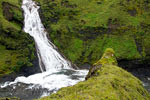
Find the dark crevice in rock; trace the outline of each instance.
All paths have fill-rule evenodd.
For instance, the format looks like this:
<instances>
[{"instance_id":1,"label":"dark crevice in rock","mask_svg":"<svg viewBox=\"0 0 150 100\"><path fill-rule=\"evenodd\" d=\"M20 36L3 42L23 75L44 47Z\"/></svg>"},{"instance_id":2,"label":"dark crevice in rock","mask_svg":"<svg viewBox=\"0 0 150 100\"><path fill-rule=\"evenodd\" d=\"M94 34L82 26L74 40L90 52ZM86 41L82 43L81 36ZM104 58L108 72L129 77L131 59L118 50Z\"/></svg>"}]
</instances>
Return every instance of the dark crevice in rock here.
<instances>
[{"instance_id":1,"label":"dark crevice in rock","mask_svg":"<svg viewBox=\"0 0 150 100\"><path fill-rule=\"evenodd\" d=\"M3 2L2 5L3 10L3 14L8 21L11 21L13 17L13 15L10 11L10 9L15 8L13 9L17 9L17 7L6 2Z\"/></svg>"},{"instance_id":2,"label":"dark crevice in rock","mask_svg":"<svg viewBox=\"0 0 150 100\"><path fill-rule=\"evenodd\" d=\"M138 52L142 55L143 48L142 44L143 46L142 41L142 39L133 38L135 39L135 41L137 48Z\"/></svg>"},{"instance_id":3,"label":"dark crevice in rock","mask_svg":"<svg viewBox=\"0 0 150 100\"><path fill-rule=\"evenodd\" d=\"M20 10L22 9L18 7L8 3L9 2L3 2L2 4L3 14L4 16L7 20L18 24L22 26L21 27L23 26L23 16L20 14L23 14L19 12L23 12Z\"/></svg>"},{"instance_id":4,"label":"dark crevice in rock","mask_svg":"<svg viewBox=\"0 0 150 100\"><path fill-rule=\"evenodd\" d=\"M148 81L148 78L150 78L150 73L149 72L150 68L150 64L149 60L142 61L136 60L127 60L123 59L125 60L119 60L118 62L119 66L125 69L130 72L135 76L139 78L140 80L144 81Z\"/></svg>"}]
</instances>

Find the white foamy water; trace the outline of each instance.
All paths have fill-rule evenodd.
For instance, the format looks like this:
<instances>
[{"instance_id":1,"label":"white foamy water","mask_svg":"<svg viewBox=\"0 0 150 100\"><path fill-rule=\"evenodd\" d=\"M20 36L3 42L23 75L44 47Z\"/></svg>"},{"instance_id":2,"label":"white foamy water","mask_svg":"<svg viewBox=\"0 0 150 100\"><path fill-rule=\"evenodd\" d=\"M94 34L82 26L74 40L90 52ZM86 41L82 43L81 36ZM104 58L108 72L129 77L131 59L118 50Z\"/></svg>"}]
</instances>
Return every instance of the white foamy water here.
<instances>
[{"instance_id":1,"label":"white foamy water","mask_svg":"<svg viewBox=\"0 0 150 100\"><path fill-rule=\"evenodd\" d=\"M3 88L9 85L11 85L21 82L19 83L33 84L35 84L31 86L33 87L29 86L31 87L28 87L32 89L34 86L35 85L39 85L43 88L47 88L49 90L57 90L63 87L74 85L80 81L83 81L84 80L86 75L87 75L87 70L71 70L69 71L74 71L70 74L72 75L67 74L63 74L66 72L70 70L52 70L53 71L48 71L41 73L35 74L28 77L24 77L24 76L16 78L17 79L13 82L7 82L3 85L1 85L1 88ZM73 78L74 77L76 78Z\"/></svg>"},{"instance_id":2,"label":"white foamy water","mask_svg":"<svg viewBox=\"0 0 150 100\"><path fill-rule=\"evenodd\" d=\"M1 85L1 88L8 87L6 86L12 85L17 83L34 84L31 86L27 88L33 88L35 84L35 86L39 85L43 88L46 88L50 90L57 90L63 87L70 86L75 84L79 82L79 81L83 81L88 72L87 70L75 70L71 68L71 63L63 58L56 49L56 48L52 42L48 40L47 35L47 33L42 23L38 12L39 6L37 6L35 2L31 0L23 0L22 9L23 7L24 13L24 31L29 34L34 38L36 45L38 55L39 59L39 62L42 73L35 74L28 77L24 77L24 76L16 78L17 79L13 82L7 82L3 85ZM43 70L46 69L46 71ZM43 94L44 95L48 93Z\"/></svg>"}]
</instances>

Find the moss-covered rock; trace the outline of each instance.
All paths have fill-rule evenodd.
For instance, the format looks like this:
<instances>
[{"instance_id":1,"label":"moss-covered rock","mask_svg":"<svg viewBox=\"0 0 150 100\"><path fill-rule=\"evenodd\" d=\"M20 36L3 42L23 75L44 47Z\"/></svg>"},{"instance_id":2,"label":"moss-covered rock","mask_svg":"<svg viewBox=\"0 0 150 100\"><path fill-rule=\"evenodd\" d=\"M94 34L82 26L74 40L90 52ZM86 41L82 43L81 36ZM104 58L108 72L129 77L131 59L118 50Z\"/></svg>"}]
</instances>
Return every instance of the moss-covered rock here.
<instances>
[{"instance_id":1,"label":"moss-covered rock","mask_svg":"<svg viewBox=\"0 0 150 100\"><path fill-rule=\"evenodd\" d=\"M114 51L111 49L107 49L100 60L95 64L95 66L91 68L88 75L90 75L86 81L78 83L77 85L60 89L57 93L53 94L50 96L39 99L41 100L150 100L150 95L143 87L141 81L126 71L121 68L115 65L117 65L116 59L114 56ZM96 66L102 66L100 67L95 67ZM116 63L111 63L114 62ZM93 74L90 73L92 72Z\"/></svg>"},{"instance_id":2,"label":"moss-covered rock","mask_svg":"<svg viewBox=\"0 0 150 100\"><path fill-rule=\"evenodd\" d=\"M43 23L49 33L51 39L64 55L68 58L74 63L78 65L82 65L85 63L92 64L99 60L102 55L103 51L107 48L113 48L116 52L116 57L120 60L124 59L131 60L139 59L144 61L145 60L150 59L150 34L149 36L150 28L150 2L147 0L34 0L40 3L41 8L40 12Z\"/></svg>"},{"instance_id":3,"label":"moss-covered rock","mask_svg":"<svg viewBox=\"0 0 150 100\"><path fill-rule=\"evenodd\" d=\"M91 67L87 76L86 75L86 80L92 76L99 75L97 72L99 72L98 69L99 71L100 67L107 65L116 65L117 67L118 64L116 59L114 50L111 48L107 48L105 51L105 52L100 60L96 62L93 66L94 67Z\"/></svg>"},{"instance_id":4,"label":"moss-covered rock","mask_svg":"<svg viewBox=\"0 0 150 100\"><path fill-rule=\"evenodd\" d=\"M105 51L105 52L102 57L98 62L93 65L96 66L97 66L101 64L101 65L110 64L114 65L118 65L117 62L116 58L114 54L115 54L114 50L111 48L107 48Z\"/></svg>"}]
</instances>

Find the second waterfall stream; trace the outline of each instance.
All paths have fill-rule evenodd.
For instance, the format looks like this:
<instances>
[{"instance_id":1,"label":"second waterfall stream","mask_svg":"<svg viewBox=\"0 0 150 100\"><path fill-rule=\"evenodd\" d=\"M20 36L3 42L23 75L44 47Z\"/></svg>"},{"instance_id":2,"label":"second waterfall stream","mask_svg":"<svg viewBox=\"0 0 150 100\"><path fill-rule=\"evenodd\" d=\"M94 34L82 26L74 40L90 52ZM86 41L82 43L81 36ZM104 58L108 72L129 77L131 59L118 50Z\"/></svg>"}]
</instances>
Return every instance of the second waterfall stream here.
<instances>
[{"instance_id":1,"label":"second waterfall stream","mask_svg":"<svg viewBox=\"0 0 150 100\"><path fill-rule=\"evenodd\" d=\"M63 87L74 85L79 82L84 80L88 72L87 70L75 70L71 67L71 63L67 60L57 51L55 46L52 42L48 40L47 35L47 33L42 23L38 12L39 6L37 6L35 2L31 0L23 0L22 4L22 8L24 12L24 31L29 34L34 38L37 50L37 54L38 54L40 68L42 72L42 73L35 74L28 77L24 77L24 76L16 78L17 79L13 82L7 82L3 85L1 85L1 88L4 88L12 85L13 89L17 88L17 83L21 83L29 85L28 88L32 89L33 87L34 89L40 87L44 89L49 89L47 90L55 92L59 89ZM51 93L47 93L48 96ZM15 95L11 94L13 95L11 96L17 96Z\"/></svg>"}]
</instances>

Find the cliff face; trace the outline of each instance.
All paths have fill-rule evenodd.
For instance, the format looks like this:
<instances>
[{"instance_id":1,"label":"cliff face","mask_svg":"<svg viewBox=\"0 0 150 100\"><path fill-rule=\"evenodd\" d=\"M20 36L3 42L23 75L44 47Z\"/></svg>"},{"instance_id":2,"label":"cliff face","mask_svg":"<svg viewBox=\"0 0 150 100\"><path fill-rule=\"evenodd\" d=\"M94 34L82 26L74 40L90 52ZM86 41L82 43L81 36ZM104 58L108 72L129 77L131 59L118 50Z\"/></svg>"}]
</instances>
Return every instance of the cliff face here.
<instances>
[{"instance_id":1,"label":"cliff face","mask_svg":"<svg viewBox=\"0 0 150 100\"><path fill-rule=\"evenodd\" d=\"M117 62L115 57L114 52L112 49L107 49L101 59L96 63L93 66L90 70L86 78L86 81L78 83L77 85L60 89L57 93L53 94L50 96L39 99L41 100L150 100L150 96L148 92L143 88L141 81L136 78L132 75L126 71L122 69L117 66Z\"/></svg>"},{"instance_id":2,"label":"cliff face","mask_svg":"<svg viewBox=\"0 0 150 100\"><path fill-rule=\"evenodd\" d=\"M5 75L12 73L17 73L26 75L34 73L34 71L37 69L33 69L33 63L38 63L35 53L36 50L35 49L33 39L27 34L22 31L23 25L23 15L21 7L21 0L0 0L0 76ZM1 82L3 81L1 80L7 80L7 76L3 79L4 78L0 78ZM15 78L15 74L10 77ZM36 67L38 67L38 64L35 64ZM30 70L31 69L33 70Z\"/></svg>"},{"instance_id":3,"label":"cliff face","mask_svg":"<svg viewBox=\"0 0 150 100\"><path fill-rule=\"evenodd\" d=\"M40 11L42 20L47 30L52 41L59 49L68 58L74 63L78 65L82 65L86 63L91 64L95 63L101 56L104 50L109 47L113 48L116 52L116 56L119 61L129 61L133 60L133 62L140 63L145 63L149 64L148 60L150 60L150 33L149 35L150 29L150 2L147 0L34 0L38 2L41 7Z\"/></svg>"}]
</instances>

